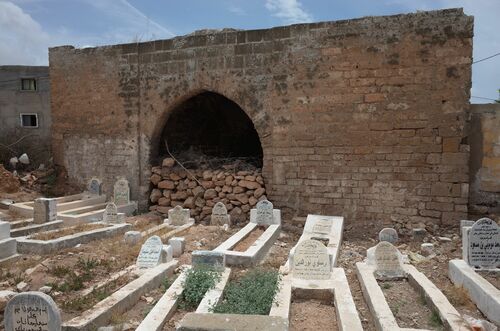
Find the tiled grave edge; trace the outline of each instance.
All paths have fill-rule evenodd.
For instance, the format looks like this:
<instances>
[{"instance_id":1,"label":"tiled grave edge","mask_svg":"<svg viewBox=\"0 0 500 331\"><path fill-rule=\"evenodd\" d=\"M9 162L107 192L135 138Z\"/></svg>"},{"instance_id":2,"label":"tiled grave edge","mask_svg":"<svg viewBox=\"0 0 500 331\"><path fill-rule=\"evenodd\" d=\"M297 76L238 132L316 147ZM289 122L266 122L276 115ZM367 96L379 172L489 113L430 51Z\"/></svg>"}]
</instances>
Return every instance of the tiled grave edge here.
<instances>
[{"instance_id":1,"label":"tiled grave edge","mask_svg":"<svg viewBox=\"0 0 500 331\"><path fill-rule=\"evenodd\" d=\"M45 241L41 240L30 239L26 237L17 238L18 250L21 253L28 254L32 253L41 254L47 254L65 248L73 247L78 244L82 244L91 241L113 236L124 232L132 226L126 223L120 224L115 224L111 225L99 222L98 224L105 224L110 226L103 228L82 232L67 236Z\"/></svg>"},{"instance_id":2,"label":"tiled grave edge","mask_svg":"<svg viewBox=\"0 0 500 331\"><path fill-rule=\"evenodd\" d=\"M108 323L113 315L122 313L133 307L139 300L142 295L160 286L167 275L171 275L179 263L175 259L167 263L160 264L153 268L148 270L138 278L129 283L98 303L89 310L85 312L80 316L76 317L69 321L63 323L62 331L68 331L74 330L87 331L93 330Z\"/></svg>"},{"instance_id":3,"label":"tiled grave edge","mask_svg":"<svg viewBox=\"0 0 500 331\"><path fill-rule=\"evenodd\" d=\"M372 312L377 330L382 331L408 330L409 329L400 328L386 300L383 292L381 288L378 284L374 274L375 267L359 261L356 265L357 275L360 282L363 294L371 312ZM467 330L467 326L459 313L449 302L439 289L426 277L413 266L405 264L403 268L408 277L408 281L413 284L416 290L425 296L426 301L439 315L442 321L448 330L458 331Z\"/></svg>"},{"instance_id":4,"label":"tiled grave edge","mask_svg":"<svg viewBox=\"0 0 500 331\"><path fill-rule=\"evenodd\" d=\"M500 290L498 289L479 274L462 259L449 260L449 277L454 284L465 288L473 302L477 305L478 309L490 320L498 326L500 326Z\"/></svg>"}]
</instances>

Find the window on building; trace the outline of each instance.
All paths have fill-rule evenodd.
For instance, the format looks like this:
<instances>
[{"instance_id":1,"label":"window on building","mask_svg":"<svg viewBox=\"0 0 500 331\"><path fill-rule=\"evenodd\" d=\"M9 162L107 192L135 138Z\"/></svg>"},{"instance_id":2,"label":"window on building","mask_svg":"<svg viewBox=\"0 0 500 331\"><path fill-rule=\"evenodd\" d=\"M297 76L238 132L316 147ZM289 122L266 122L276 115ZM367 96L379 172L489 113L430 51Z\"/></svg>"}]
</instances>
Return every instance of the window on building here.
<instances>
[{"instance_id":1,"label":"window on building","mask_svg":"<svg viewBox=\"0 0 500 331\"><path fill-rule=\"evenodd\" d=\"M21 125L22 127L33 128L37 128L38 126L38 119L37 114L21 114Z\"/></svg>"},{"instance_id":2,"label":"window on building","mask_svg":"<svg viewBox=\"0 0 500 331\"><path fill-rule=\"evenodd\" d=\"M36 79L32 78L23 78L25 79L21 79L21 90L26 91L36 91L37 88L36 83Z\"/></svg>"}]
</instances>

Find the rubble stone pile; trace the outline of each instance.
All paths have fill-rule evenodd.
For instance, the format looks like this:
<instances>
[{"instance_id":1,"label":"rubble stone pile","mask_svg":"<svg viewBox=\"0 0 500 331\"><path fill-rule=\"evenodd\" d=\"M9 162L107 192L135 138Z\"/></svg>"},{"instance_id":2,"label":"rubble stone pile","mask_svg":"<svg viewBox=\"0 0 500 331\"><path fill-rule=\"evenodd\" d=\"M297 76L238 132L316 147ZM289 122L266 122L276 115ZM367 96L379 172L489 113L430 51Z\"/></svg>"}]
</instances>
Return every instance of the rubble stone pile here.
<instances>
[{"instance_id":1,"label":"rubble stone pile","mask_svg":"<svg viewBox=\"0 0 500 331\"><path fill-rule=\"evenodd\" d=\"M191 216L197 221L209 222L213 206L219 201L224 203L233 222L243 222L249 220L250 209L255 207L258 201L266 198L266 192L263 177L259 168L247 166L245 170L239 170L239 166L235 164L225 164L219 169L184 169L176 164L175 160L171 158L165 158L161 166L153 167L150 179L152 188L150 196L151 209L167 216L168 210L178 205L191 209Z\"/></svg>"},{"instance_id":2,"label":"rubble stone pile","mask_svg":"<svg viewBox=\"0 0 500 331\"><path fill-rule=\"evenodd\" d=\"M4 168L3 164L0 164L0 192L8 193L12 193L16 192L20 190L20 184L19 180L15 175Z\"/></svg>"}]
</instances>

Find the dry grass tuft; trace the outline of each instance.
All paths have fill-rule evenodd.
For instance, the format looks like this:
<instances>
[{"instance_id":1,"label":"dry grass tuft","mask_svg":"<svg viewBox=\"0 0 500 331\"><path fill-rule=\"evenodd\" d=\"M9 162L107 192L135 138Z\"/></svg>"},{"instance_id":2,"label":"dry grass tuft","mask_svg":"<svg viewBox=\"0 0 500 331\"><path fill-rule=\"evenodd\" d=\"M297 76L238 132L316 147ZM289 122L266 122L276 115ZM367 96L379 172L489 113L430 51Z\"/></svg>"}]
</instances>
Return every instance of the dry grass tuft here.
<instances>
[{"instance_id":1,"label":"dry grass tuft","mask_svg":"<svg viewBox=\"0 0 500 331\"><path fill-rule=\"evenodd\" d=\"M43 240L50 240L66 236L71 235L82 232L87 231L108 227L108 225L98 224L94 224L82 224L72 227L64 228L60 230L54 231L43 232L29 236L30 239Z\"/></svg>"}]
</instances>

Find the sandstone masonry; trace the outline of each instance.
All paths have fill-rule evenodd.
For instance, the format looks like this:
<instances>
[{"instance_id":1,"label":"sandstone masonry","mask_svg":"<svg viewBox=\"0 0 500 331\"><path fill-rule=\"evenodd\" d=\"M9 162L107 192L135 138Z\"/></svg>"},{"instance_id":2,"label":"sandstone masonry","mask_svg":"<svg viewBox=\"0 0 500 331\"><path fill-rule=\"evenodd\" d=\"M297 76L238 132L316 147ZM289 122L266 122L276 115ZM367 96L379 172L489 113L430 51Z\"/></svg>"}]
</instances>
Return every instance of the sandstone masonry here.
<instances>
[{"instance_id":1,"label":"sandstone masonry","mask_svg":"<svg viewBox=\"0 0 500 331\"><path fill-rule=\"evenodd\" d=\"M150 194L151 160L157 156L160 135L172 109L190 97L206 91L219 93L237 103L251 119L258 133L264 153L262 170L268 199L289 215L323 214L344 216L350 222L456 223L467 216L469 147L466 143L465 127L471 81L473 18L463 14L461 8L412 14L296 25L269 29L244 31L226 30L189 35L166 40L82 49L66 46L50 48L51 105L53 122L53 150L55 162L66 168L70 177L84 184L94 176L104 179L104 193L111 194L113 181L122 176L130 181L132 199L137 199L145 209Z\"/></svg>"}]
</instances>

